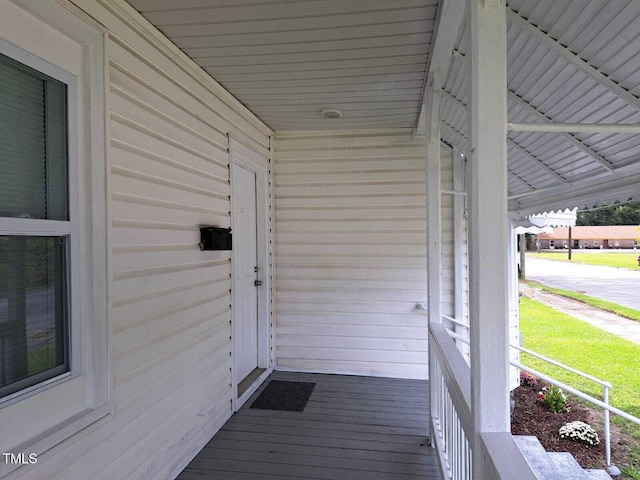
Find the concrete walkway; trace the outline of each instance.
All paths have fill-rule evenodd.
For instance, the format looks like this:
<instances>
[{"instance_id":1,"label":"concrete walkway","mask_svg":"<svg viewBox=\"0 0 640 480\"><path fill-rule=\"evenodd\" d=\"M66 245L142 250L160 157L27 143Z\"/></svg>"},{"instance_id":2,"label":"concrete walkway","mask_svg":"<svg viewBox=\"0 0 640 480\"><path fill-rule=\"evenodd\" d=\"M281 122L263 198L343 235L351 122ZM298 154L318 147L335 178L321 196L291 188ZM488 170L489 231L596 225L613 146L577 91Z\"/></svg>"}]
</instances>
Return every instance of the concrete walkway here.
<instances>
[{"instance_id":1,"label":"concrete walkway","mask_svg":"<svg viewBox=\"0 0 640 480\"><path fill-rule=\"evenodd\" d=\"M521 284L520 289L523 295L553 308L563 313L567 314L601 329L630 341L640 344L640 323L609 312L604 311L575 300L545 292L537 288Z\"/></svg>"},{"instance_id":2,"label":"concrete walkway","mask_svg":"<svg viewBox=\"0 0 640 480\"><path fill-rule=\"evenodd\" d=\"M526 277L549 286L578 292L620 305L635 309L640 311L640 266L637 271L603 266L597 266L535 258L535 254L526 256Z\"/></svg>"}]
</instances>

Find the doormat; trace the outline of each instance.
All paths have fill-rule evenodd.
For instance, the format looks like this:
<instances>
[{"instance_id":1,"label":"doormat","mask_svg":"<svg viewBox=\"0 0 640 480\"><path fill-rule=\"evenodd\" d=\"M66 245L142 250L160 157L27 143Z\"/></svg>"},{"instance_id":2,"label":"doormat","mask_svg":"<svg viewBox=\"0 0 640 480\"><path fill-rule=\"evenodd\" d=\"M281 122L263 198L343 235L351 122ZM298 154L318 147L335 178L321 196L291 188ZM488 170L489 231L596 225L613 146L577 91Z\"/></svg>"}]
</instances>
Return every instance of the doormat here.
<instances>
[{"instance_id":1,"label":"doormat","mask_svg":"<svg viewBox=\"0 0 640 480\"><path fill-rule=\"evenodd\" d=\"M250 408L302 412L304 409L316 384L312 382L298 382L271 380L258 397L253 403Z\"/></svg>"}]
</instances>

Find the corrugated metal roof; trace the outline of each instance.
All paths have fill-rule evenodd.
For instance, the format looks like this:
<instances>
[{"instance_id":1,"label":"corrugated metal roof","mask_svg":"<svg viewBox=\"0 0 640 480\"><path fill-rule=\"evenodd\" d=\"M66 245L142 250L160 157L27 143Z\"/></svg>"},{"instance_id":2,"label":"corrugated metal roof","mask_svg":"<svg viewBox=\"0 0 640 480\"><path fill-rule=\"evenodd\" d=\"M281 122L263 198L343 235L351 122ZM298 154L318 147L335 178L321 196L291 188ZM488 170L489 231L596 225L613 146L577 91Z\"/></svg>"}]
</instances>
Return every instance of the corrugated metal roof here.
<instances>
[{"instance_id":1,"label":"corrugated metal roof","mask_svg":"<svg viewBox=\"0 0 640 480\"><path fill-rule=\"evenodd\" d=\"M416 124L439 1L433 0L184 0L129 0L132 5L274 130L399 127L412 127ZM630 0L508 0L508 117L510 122L619 123L640 123L640 1ZM508 132L508 190L511 212L529 214L551 209L580 207L600 201L625 201L630 197L640 197L640 134ZM460 28L444 87L445 93L441 103L443 143L465 150L468 94L466 76L467 28ZM321 110L334 107L343 110L344 117L330 121L322 117Z\"/></svg>"},{"instance_id":2,"label":"corrugated metal roof","mask_svg":"<svg viewBox=\"0 0 640 480\"><path fill-rule=\"evenodd\" d=\"M628 226L624 225L622 226L577 226L572 228L571 237L575 240L590 240L594 239L603 240L635 240L640 238L640 227L634 225ZM568 238L568 227L558 227L553 229L553 233L543 233L538 236L542 239L561 240Z\"/></svg>"},{"instance_id":3,"label":"corrugated metal roof","mask_svg":"<svg viewBox=\"0 0 640 480\"><path fill-rule=\"evenodd\" d=\"M508 117L510 122L607 123L640 123L640 101L631 103L609 88L561 51L566 49L579 57L608 79L636 97L640 94L640 2L629 0L539 0L509 0L508 5ZM586 202L613 200L625 201L631 196L640 196L640 186L630 189L628 185L617 194L612 188L585 196L576 187L587 181L592 186L594 177L610 183L612 177L607 167L617 170L640 163L640 135L600 133L594 134L574 134L519 132L508 132L510 210L528 214L547 208L583 207ZM443 125L442 138L448 144L463 148L466 131L465 106L467 102L466 59L467 29L460 33L448 78L444 87L446 92L442 110ZM569 189L576 193L573 197L558 199L557 203L545 203L556 194Z\"/></svg>"}]
</instances>

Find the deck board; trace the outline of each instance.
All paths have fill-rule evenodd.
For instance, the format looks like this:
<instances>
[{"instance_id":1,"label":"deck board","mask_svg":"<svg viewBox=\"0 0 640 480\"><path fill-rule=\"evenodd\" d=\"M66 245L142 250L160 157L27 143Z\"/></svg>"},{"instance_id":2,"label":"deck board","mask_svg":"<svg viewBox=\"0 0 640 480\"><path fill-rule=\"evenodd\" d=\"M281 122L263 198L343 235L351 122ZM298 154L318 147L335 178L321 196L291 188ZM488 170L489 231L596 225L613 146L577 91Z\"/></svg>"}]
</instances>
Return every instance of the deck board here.
<instances>
[{"instance_id":1,"label":"deck board","mask_svg":"<svg viewBox=\"0 0 640 480\"><path fill-rule=\"evenodd\" d=\"M264 386L259 389L247 402L223 427L185 469L177 480L289 480L293 479L308 480L338 479L349 480L381 479L388 480L441 480L435 454L428 444L428 382L399 379L282 372L274 372L265 383L272 379L294 381L315 382L316 386L304 411L294 412L251 409L251 405Z\"/></svg>"}]
</instances>

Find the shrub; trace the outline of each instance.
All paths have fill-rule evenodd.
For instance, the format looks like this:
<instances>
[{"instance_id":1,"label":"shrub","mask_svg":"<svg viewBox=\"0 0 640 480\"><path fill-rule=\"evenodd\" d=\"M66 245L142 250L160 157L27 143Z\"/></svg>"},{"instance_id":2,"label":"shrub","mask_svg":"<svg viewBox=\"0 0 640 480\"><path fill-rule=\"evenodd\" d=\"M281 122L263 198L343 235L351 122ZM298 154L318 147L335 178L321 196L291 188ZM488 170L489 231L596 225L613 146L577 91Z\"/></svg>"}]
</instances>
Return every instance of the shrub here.
<instances>
[{"instance_id":1,"label":"shrub","mask_svg":"<svg viewBox=\"0 0 640 480\"><path fill-rule=\"evenodd\" d=\"M562 426L559 431L560 437L594 446L599 444L599 438L597 432L589 425L580 421L573 421Z\"/></svg>"},{"instance_id":2,"label":"shrub","mask_svg":"<svg viewBox=\"0 0 640 480\"><path fill-rule=\"evenodd\" d=\"M539 398L543 403L551 412L558 413L565 412L568 410L567 405L567 398L560 388L556 387L555 385L551 385L548 389L545 386L539 393Z\"/></svg>"},{"instance_id":3,"label":"shrub","mask_svg":"<svg viewBox=\"0 0 640 480\"><path fill-rule=\"evenodd\" d=\"M532 386L532 387L537 385L537 379L532 375L527 372L523 371L520 371L520 384L523 386Z\"/></svg>"}]
</instances>

